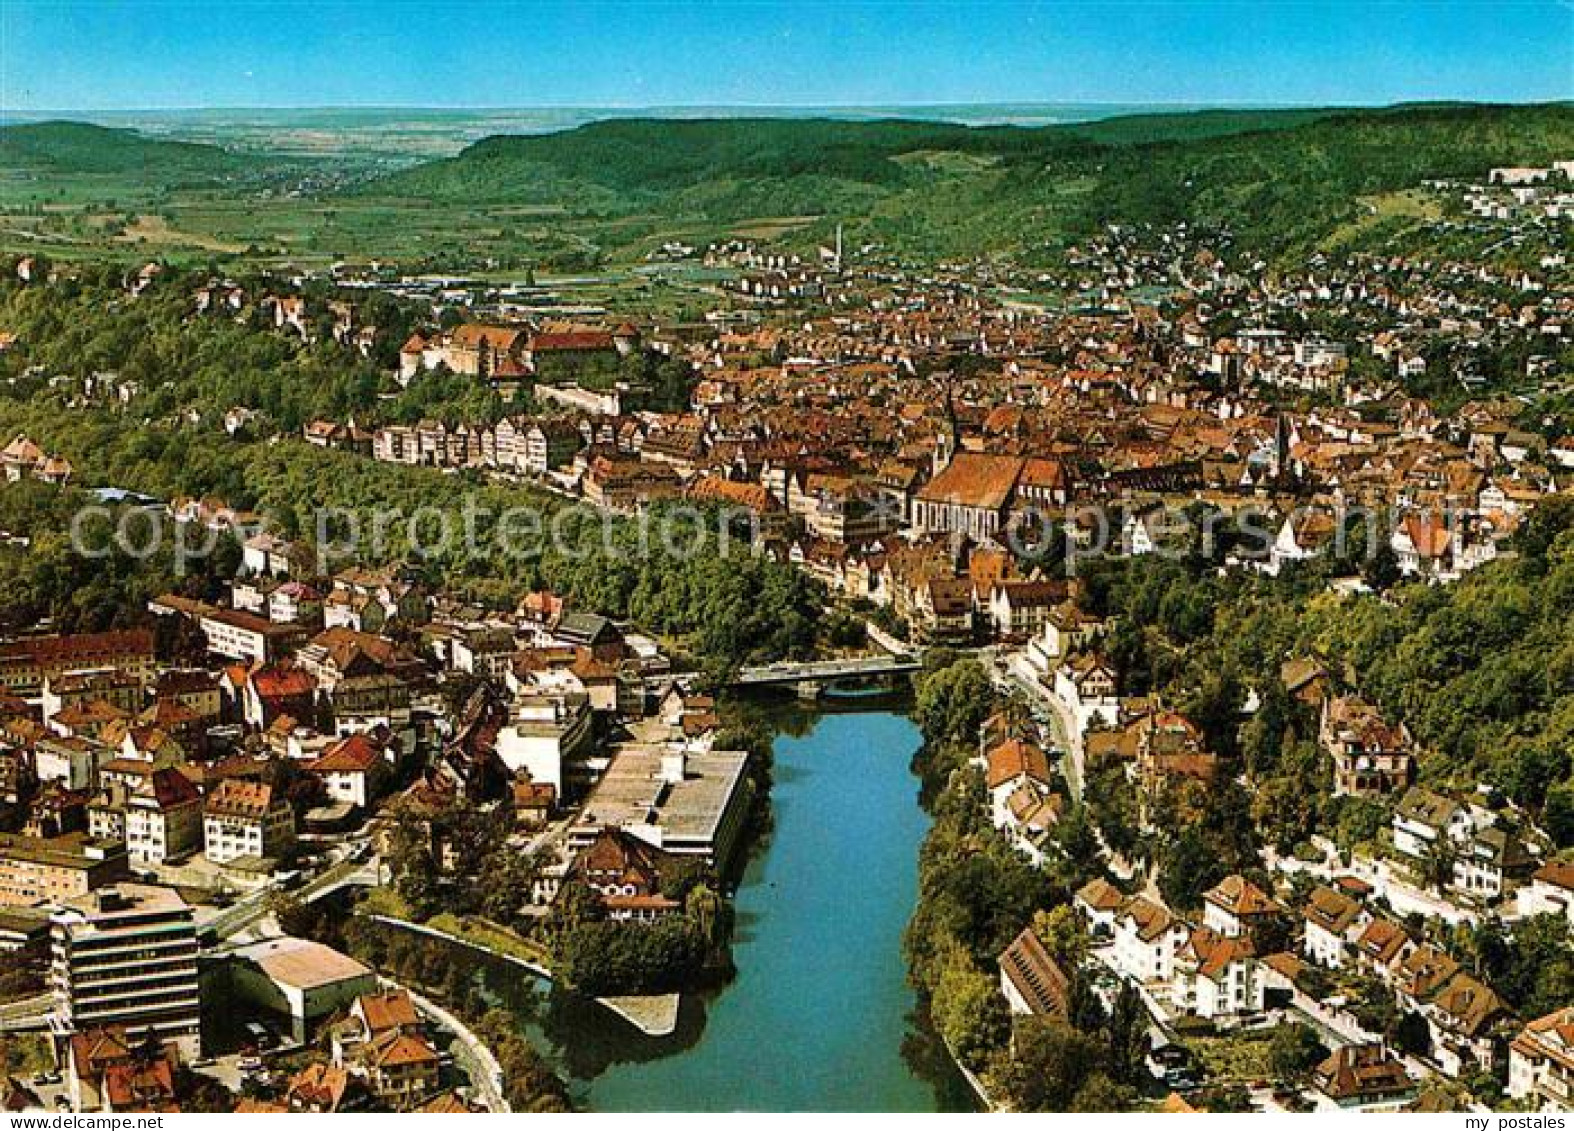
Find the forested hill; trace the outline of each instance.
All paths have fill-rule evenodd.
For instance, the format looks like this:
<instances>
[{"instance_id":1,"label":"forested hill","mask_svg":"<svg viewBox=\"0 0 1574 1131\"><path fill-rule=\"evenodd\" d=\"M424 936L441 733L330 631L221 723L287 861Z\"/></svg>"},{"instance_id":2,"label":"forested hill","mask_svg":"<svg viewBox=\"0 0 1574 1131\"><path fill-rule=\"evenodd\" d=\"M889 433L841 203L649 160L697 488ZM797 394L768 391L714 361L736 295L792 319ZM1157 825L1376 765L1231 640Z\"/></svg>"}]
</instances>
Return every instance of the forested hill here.
<instances>
[{"instance_id":1,"label":"forested hill","mask_svg":"<svg viewBox=\"0 0 1574 1131\"><path fill-rule=\"evenodd\" d=\"M210 145L149 138L130 129L114 129L73 121L49 121L0 127L0 167L8 171L65 174L138 174L162 182L174 177L221 176L245 170L255 164L254 160Z\"/></svg>"},{"instance_id":2,"label":"forested hill","mask_svg":"<svg viewBox=\"0 0 1574 1131\"><path fill-rule=\"evenodd\" d=\"M434 201L551 204L573 209L732 220L771 216L833 216L861 235L947 253L1013 249L1027 242L1075 236L1103 222L1200 222L1226 224L1246 243L1271 251L1306 247L1358 214L1361 197L1407 188L1431 177L1478 177L1494 165L1544 162L1574 156L1574 104L1523 105L1421 104L1370 110L1260 110L1141 116L1042 128L970 127L925 122L752 119L602 121L552 135L487 137L457 156L393 174L358 191Z\"/></svg>"}]
</instances>

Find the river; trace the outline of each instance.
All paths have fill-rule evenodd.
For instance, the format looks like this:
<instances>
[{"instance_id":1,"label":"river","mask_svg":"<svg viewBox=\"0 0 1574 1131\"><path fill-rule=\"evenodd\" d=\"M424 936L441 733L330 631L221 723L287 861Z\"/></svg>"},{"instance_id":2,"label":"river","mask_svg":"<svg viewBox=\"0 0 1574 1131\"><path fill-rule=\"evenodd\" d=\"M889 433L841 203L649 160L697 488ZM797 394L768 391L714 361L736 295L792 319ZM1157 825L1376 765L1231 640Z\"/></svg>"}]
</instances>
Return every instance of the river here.
<instances>
[{"instance_id":1,"label":"river","mask_svg":"<svg viewBox=\"0 0 1574 1131\"><path fill-rule=\"evenodd\" d=\"M908 765L921 740L906 715L887 709L818 712L808 716L782 708L775 742L774 829L755 849L736 890L735 979L711 994L686 996L678 1032L667 1039L646 1038L596 1004L559 991L520 988L517 972L493 971L487 981L518 1009L524 1029L569 1077L577 1105L601 1111L699 1110L864 1111L921 1112L969 1109L971 1094L918 1010L906 979L900 939L916 900L918 848L929 824Z\"/></svg>"}]
</instances>

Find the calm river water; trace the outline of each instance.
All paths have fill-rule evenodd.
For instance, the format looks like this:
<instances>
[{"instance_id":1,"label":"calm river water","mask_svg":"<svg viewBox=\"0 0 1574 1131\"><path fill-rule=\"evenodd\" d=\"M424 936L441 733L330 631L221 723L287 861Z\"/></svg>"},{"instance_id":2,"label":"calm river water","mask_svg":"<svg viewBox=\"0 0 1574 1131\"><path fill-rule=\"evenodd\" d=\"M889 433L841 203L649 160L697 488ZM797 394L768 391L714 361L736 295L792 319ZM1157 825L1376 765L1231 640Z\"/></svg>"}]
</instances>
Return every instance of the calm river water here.
<instances>
[{"instance_id":1,"label":"calm river water","mask_svg":"<svg viewBox=\"0 0 1574 1131\"><path fill-rule=\"evenodd\" d=\"M928 825L908 763L921 740L913 723L890 709L801 714L775 741L774 829L753 854L736 893L735 979L712 995L688 995L678 1033L667 1039L648 1039L597 1005L563 993L519 987L517 972L494 971L488 981L519 1010L522 1025L570 1077L577 1102L594 1110L854 1110L915 1112L969 1109L971 1095L930 1030L906 981L901 936L916 901L916 855Z\"/></svg>"}]
</instances>

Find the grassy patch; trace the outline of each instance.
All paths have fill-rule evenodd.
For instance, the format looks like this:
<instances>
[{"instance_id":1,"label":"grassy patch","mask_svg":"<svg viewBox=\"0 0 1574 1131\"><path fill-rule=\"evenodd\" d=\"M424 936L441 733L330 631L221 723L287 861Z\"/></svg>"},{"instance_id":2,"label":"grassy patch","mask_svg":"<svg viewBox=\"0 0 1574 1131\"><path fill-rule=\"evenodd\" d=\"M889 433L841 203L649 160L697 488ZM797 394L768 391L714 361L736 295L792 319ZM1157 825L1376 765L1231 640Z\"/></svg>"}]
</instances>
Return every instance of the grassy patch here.
<instances>
[{"instance_id":1,"label":"grassy patch","mask_svg":"<svg viewBox=\"0 0 1574 1131\"><path fill-rule=\"evenodd\" d=\"M423 920L415 914L392 887L378 887L369 890L357 904L357 911L364 915L377 915L419 924L464 940L497 953L544 965L550 965L550 952L541 944L505 927L487 920L444 912Z\"/></svg>"},{"instance_id":2,"label":"grassy patch","mask_svg":"<svg viewBox=\"0 0 1574 1131\"><path fill-rule=\"evenodd\" d=\"M1205 1070L1210 1081L1221 1083L1245 1083L1270 1077L1268 1058L1270 1031L1257 1031L1223 1036L1189 1038L1185 1043Z\"/></svg>"},{"instance_id":3,"label":"grassy patch","mask_svg":"<svg viewBox=\"0 0 1574 1131\"><path fill-rule=\"evenodd\" d=\"M431 918L425 925L445 932L498 953L547 966L551 955L543 946L511 930L489 921L443 913Z\"/></svg>"}]
</instances>

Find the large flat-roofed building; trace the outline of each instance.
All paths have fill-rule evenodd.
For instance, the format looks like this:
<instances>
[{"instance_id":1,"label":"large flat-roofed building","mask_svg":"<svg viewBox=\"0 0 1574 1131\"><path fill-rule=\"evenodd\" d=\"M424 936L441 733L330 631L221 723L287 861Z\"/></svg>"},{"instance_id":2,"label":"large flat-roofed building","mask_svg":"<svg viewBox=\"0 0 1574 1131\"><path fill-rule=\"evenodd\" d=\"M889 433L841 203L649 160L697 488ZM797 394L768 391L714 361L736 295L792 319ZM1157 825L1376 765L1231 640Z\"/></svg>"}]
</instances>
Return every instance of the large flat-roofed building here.
<instances>
[{"instance_id":1,"label":"large flat-roofed building","mask_svg":"<svg viewBox=\"0 0 1574 1131\"><path fill-rule=\"evenodd\" d=\"M0 906L29 906L44 903L58 903L84 896L97 889L126 877L130 868L125 844L115 841L95 840L79 834L48 838L0 834Z\"/></svg>"},{"instance_id":2,"label":"large flat-roofed building","mask_svg":"<svg viewBox=\"0 0 1574 1131\"><path fill-rule=\"evenodd\" d=\"M65 903L52 916L52 984L55 1023L62 1036L88 1029L120 1026L134 1039L150 1036L175 1043L187 1060L201 1055L198 944L193 910L173 888L125 883Z\"/></svg>"},{"instance_id":3,"label":"large flat-roofed building","mask_svg":"<svg viewBox=\"0 0 1574 1131\"><path fill-rule=\"evenodd\" d=\"M305 1043L312 1025L348 1007L358 996L376 994L378 986L377 974L359 962L318 942L290 937L280 937L246 945L230 953L226 968L227 986L235 995L288 1022L292 1040Z\"/></svg>"},{"instance_id":4,"label":"large flat-roofed building","mask_svg":"<svg viewBox=\"0 0 1574 1131\"><path fill-rule=\"evenodd\" d=\"M748 752L713 750L698 753L664 745L631 744L618 749L569 833L570 846L579 849L590 846L604 828L619 828L669 853L700 858L722 871L731 861L753 798L753 785L747 774Z\"/></svg>"},{"instance_id":5,"label":"large flat-roofed building","mask_svg":"<svg viewBox=\"0 0 1574 1131\"><path fill-rule=\"evenodd\" d=\"M148 604L149 611L159 615L182 615L194 620L205 635L209 651L219 656L258 663L268 663L307 639L307 630L298 624L275 624L264 617L238 610L218 607L199 601L174 595L163 595Z\"/></svg>"}]
</instances>

